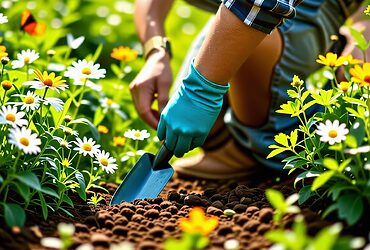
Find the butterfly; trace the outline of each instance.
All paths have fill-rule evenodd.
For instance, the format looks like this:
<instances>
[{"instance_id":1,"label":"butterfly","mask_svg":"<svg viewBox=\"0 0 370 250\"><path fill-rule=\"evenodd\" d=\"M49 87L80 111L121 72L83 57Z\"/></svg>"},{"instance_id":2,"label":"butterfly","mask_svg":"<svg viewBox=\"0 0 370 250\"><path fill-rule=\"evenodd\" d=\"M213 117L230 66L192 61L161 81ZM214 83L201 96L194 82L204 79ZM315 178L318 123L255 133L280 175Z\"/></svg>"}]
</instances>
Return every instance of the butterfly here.
<instances>
[{"instance_id":1,"label":"butterfly","mask_svg":"<svg viewBox=\"0 0 370 250\"><path fill-rule=\"evenodd\" d=\"M42 35L44 34L46 29L46 25L41 23L36 22L36 20L32 14L29 10L26 10L22 12L21 17L21 30L22 30L33 36Z\"/></svg>"}]
</instances>

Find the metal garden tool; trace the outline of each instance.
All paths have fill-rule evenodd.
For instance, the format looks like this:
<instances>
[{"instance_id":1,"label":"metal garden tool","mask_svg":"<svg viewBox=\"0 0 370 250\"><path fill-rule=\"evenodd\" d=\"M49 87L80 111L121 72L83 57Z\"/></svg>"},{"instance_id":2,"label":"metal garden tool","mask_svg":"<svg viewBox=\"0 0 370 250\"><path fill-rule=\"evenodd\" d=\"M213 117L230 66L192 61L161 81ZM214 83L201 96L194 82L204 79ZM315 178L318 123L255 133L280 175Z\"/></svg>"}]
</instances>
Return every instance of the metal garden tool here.
<instances>
[{"instance_id":1,"label":"metal garden tool","mask_svg":"<svg viewBox=\"0 0 370 250\"><path fill-rule=\"evenodd\" d=\"M115 192L111 200L110 205L118 204L124 201L130 202L136 199L153 198L157 197L163 189L174 173L174 170L168 162L174 154L165 147L164 143L156 155L145 152L129 172Z\"/></svg>"}]
</instances>

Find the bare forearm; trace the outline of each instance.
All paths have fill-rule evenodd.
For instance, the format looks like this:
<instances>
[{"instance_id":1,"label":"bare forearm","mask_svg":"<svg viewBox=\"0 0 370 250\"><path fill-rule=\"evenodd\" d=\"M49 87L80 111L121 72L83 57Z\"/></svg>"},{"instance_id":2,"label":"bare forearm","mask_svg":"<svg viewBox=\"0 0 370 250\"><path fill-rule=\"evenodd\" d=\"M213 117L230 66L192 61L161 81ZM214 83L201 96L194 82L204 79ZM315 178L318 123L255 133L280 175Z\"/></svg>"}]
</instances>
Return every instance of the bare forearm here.
<instances>
[{"instance_id":1,"label":"bare forearm","mask_svg":"<svg viewBox=\"0 0 370 250\"><path fill-rule=\"evenodd\" d=\"M207 35L206 39L202 46L198 55L195 60L195 66L205 78L213 82L220 84L226 84L232 77L246 59L257 46L266 36L266 34L248 26L241 21L230 11L226 7L222 5L216 15L215 22Z\"/></svg>"},{"instance_id":2,"label":"bare forearm","mask_svg":"<svg viewBox=\"0 0 370 250\"><path fill-rule=\"evenodd\" d=\"M154 36L160 35L165 37L164 22L174 0L137 0L135 4L135 22L139 37L142 43L146 42L150 38Z\"/></svg>"}]
</instances>

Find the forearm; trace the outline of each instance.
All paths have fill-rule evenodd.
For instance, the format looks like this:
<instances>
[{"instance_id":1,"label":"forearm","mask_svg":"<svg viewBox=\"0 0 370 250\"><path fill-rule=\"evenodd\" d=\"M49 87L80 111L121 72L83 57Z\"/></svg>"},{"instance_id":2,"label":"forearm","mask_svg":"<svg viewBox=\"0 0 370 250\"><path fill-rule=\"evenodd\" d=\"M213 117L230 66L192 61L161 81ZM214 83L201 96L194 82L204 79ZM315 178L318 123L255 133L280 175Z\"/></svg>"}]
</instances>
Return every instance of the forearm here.
<instances>
[{"instance_id":1,"label":"forearm","mask_svg":"<svg viewBox=\"0 0 370 250\"><path fill-rule=\"evenodd\" d=\"M204 77L213 82L220 84L226 84L260 42L265 38L267 34L257 30L245 24L223 5L222 5L217 14L213 25L207 36L205 41L202 46L198 55L195 60L195 66Z\"/></svg>"},{"instance_id":2,"label":"forearm","mask_svg":"<svg viewBox=\"0 0 370 250\"><path fill-rule=\"evenodd\" d=\"M137 0L135 4L135 14L134 18L139 37L142 43L144 43L150 38L154 36L165 36L164 22L174 0Z\"/></svg>"}]
</instances>

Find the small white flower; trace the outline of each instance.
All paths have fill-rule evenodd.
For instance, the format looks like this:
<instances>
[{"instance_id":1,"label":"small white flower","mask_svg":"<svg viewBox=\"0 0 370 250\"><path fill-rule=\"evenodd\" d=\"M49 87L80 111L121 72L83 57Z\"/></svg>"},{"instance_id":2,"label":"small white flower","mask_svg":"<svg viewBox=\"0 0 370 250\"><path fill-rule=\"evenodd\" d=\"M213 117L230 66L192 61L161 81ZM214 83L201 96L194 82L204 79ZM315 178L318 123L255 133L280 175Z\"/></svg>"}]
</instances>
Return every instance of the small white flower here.
<instances>
[{"instance_id":1,"label":"small white flower","mask_svg":"<svg viewBox=\"0 0 370 250\"><path fill-rule=\"evenodd\" d=\"M69 149L70 149L71 145L71 143L62 138L57 136L53 136L53 139L57 141L58 141L59 145L64 148Z\"/></svg>"},{"instance_id":2,"label":"small white flower","mask_svg":"<svg viewBox=\"0 0 370 250\"><path fill-rule=\"evenodd\" d=\"M41 98L33 92L32 91L28 91L26 95L16 94L12 96L22 97L22 102L15 102L14 105L16 106L20 106L20 109L23 110L25 109L27 112L31 110L35 110L39 108Z\"/></svg>"},{"instance_id":3,"label":"small white flower","mask_svg":"<svg viewBox=\"0 0 370 250\"><path fill-rule=\"evenodd\" d=\"M13 60L12 63L12 67L13 69L20 68L24 67L26 64L30 64L32 63L39 58L39 53L38 53L34 50L26 49L28 50L22 50L20 54L19 52L17 55L17 60Z\"/></svg>"},{"instance_id":4,"label":"small white flower","mask_svg":"<svg viewBox=\"0 0 370 250\"><path fill-rule=\"evenodd\" d=\"M149 137L150 137L150 133L147 132L147 130L139 130L131 129L133 130L129 130L124 133L124 136L131 139L136 140L141 140L141 141Z\"/></svg>"},{"instance_id":5,"label":"small white flower","mask_svg":"<svg viewBox=\"0 0 370 250\"><path fill-rule=\"evenodd\" d=\"M84 136L82 141L80 138L76 138L76 140L74 143L78 146L73 149L77 151L78 151L79 154L83 154L84 156L89 155L90 157L94 157L99 151L100 145L96 144L96 142L91 138L88 139L85 137Z\"/></svg>"},{"instance_id":6,"label":"small white flower","mask_svg":"<svg viewBox=\"0 0 370 250\"><path fill-rule=\"evenodd\" d=\"M67 35L67 43L70 48L75 49L79 48L85 39L85 37L83 36L77 37L79 38L74 38L72 34L70 33L68 34Z\"/></svg>"},{"instance_id":7,"label":"small white flower","mask_svg":"<svg viewBox=\"0 0 370 250\"><path fill-rule=\"evenodd\" d=\"M24 112L18 112L16 107L7 106L3 106L1 110L0 111L0 124L9 124L13 126L23 126L28 124L28 120L22 118L26 115L25 114Z\"/></svg>"},{"instance_id":8,"label":"small white flower","mask_svg":"<svg viewBox=\"0 0 370 250\"><path fill-rule=\"evenodd\" d=\"M137 151L135 152L137 153L130 151L126 152L126 155L122 156L121 158L121 162L124 162L128 160L132 157L137 156L141 156L145 153L147 152L143 150L139 150Z\"/></svg>"},{"instance_id":9,"label":"small white flower","mask_svg":"<svg viewBox=\"0 0 370 250\"><path fill-rule=\"evenodd\" d=\"M57 72L61 72L65 70L66 68L64 64L56 63L51 63L53 62L49 63L48 68L47 66L47 70Z\"/></svg>"},{"instance_id":10,"label":"small white flower","mask_svg":"<svg viewBox=\"0 0 370 250\"><path fill-rule=\"evenodd\" d=\"M225 250L238 250L240 246L240 244L238 240L234 239L230 239L224 242L224 246Z\"/></svg>"},{"instance_id":11,"label":"small white flower","mask_svg":"<svg viewBox=\"0 0 370 250\"><path fill-rule=\"evenodd\" d=\"M0 13L0 24L4 24L8 22L8 17L6 16L2 13Z\"/></svg>"},{"instance_id":12,"label":"small white flower","mask_svg":"<svg viewBox=\"0 0 370 250\"><path fill-rule=\"evenodd\" d=\"M329 120L325 120L327 121L324 123L320 123L317 128L316 133L321 136L320 140L324 142L328 142L331 146L335 143L340 143L340 142L345 140L347 135L349 131L346 127L346 124L343 123L339 125L339 121L337 120L336 119L333 123Z\"/></svg>"},{"instance_id":13,"label":"small white flower","mask_svg":"<svg viewBox=\"0 0 370 250\"><path fill-rule=\"evenodd\" d=\"M72 79L97 79L104 78L106 73L106 69L99 69L100 65L101 64L96 64L92 61L87 62L86 59L82 59L84 60L78 60L77 62L73 62L71 67L70 65L67 69L67 70L64 75Z\"/></svg>"},{"instance_id":14,"label":"small white flower","mask_svg":"<svg viewBox=\"0 0 370 250\"><path fill-rule=\"evenodd\" d=\"M102 91L102 86L93 82L89 80L86 81L86 86L98 92ZM81 86L85 84L85 79L73 79L73 84L79 86Z\"/></svg>"},{"instance_id":15,"label":"small white flower","mask_svg":"<svg viewBox=\"0 0 370 250\"><path fill-rule=\"evenodd\" d=\"M61 99L52 97L47 97L49 98L45 98L44 103L44 105L50 105L58 112L62 111L64 107L64 103Z\"/></svg>"},{"instance_id":16,"label":"small white flower","mask_svg":"<svg viewBox=\"0 0 370 250\"><path fill-rule=\"evenodd\" d=\"M41 150L39 146L41 145L41 141L37 136L37 134L32 134L31 130L24 127L20 128L17 127L10 129L9 142L10 143L14 145L21 150L26 154L37 154Z\"/></svg>"},{"instance_id":17,"label":"small white flower","mask_svg":"<svg viewBox=\"0 0 370 250\"><path fill-rule=\"evenodd\" d=\"M106 152L103 150L97 154L97 161L94 161L94 162L99 164L99 165L106 173L113 174L117 168L116 159L110 156L109 152Z\"/></svg>"},{"instance_id":18,"label":"small white flower","mask_svg":"<svg viewBox=\"0 0 370 250\"><path fill-rule=\"evenodd\" d=\"M106 97L102 99L100 99L101 106L104 108L109 109L118 109L120 107L119 104L115 103L112 99Z\"/></svg>"}]
</instances>

